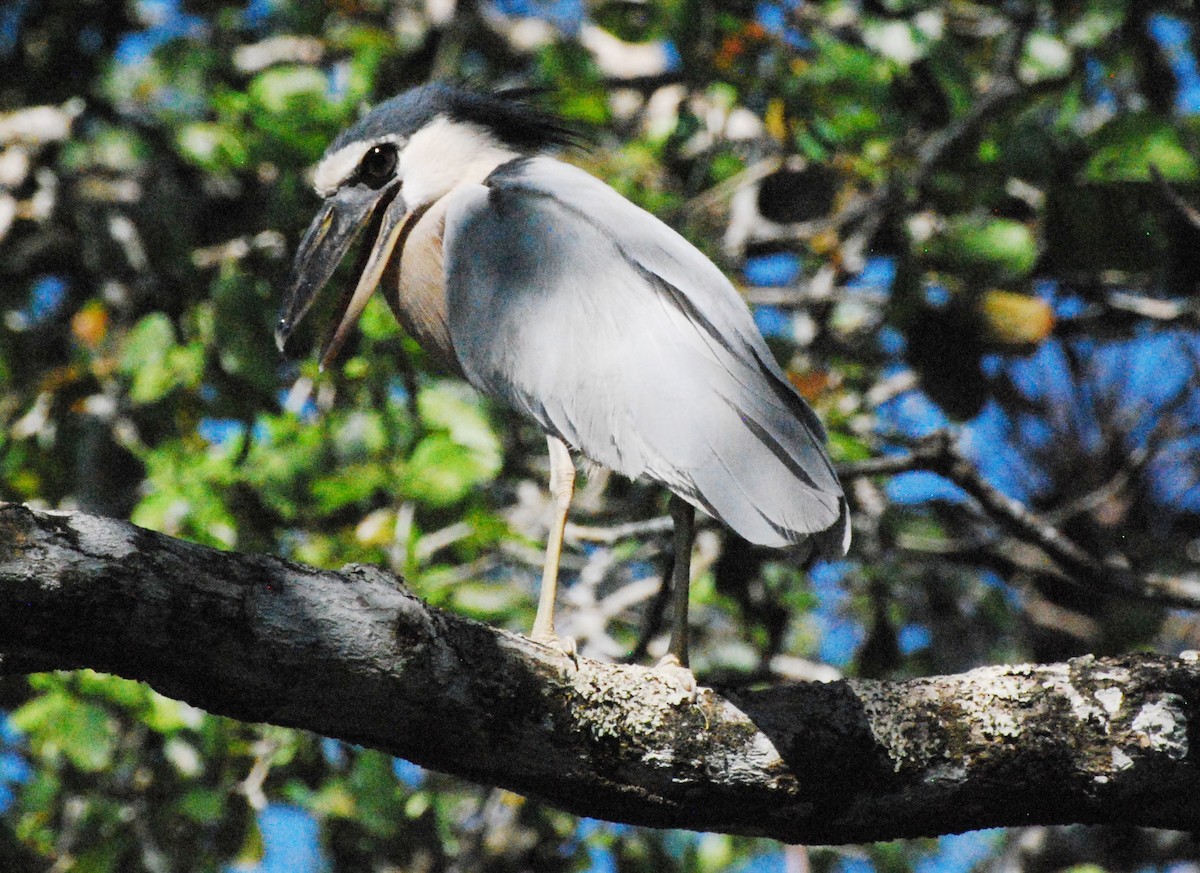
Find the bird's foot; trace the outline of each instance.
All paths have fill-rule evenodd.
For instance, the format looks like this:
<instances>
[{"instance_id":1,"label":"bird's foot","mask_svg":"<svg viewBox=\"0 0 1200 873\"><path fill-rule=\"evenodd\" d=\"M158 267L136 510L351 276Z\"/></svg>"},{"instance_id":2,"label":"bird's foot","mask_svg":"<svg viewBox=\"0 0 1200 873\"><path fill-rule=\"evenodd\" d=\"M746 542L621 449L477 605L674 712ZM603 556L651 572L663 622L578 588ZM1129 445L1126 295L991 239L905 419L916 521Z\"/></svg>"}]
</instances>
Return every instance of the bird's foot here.
<instances>
[{"instance_id":1,"label":"bird's foot","mask_svg":"<svg viewBox=\"0 0 1200 873\"><path fill-rule=\"evenodd\" d=\"M533 641L561 652L568 656L573 662L577 662L578 658L576 640L572 637L561 637L552 631L535 631L529 636Z\"/></svg>"},{"instance_id":2,"label":"bird's foot","mask_svg":"<svg viewBox=\"0 0 1200 873\"><path fill-rule=\"evenodd\" d=\"M684 702L692 703L696 701L698 686L695 676L689 667L684 666L675 654L668 654L663 656L655 666L655 670L663 675L670 682L679 687L686 698Z\"/></svg>"}]
</instances>

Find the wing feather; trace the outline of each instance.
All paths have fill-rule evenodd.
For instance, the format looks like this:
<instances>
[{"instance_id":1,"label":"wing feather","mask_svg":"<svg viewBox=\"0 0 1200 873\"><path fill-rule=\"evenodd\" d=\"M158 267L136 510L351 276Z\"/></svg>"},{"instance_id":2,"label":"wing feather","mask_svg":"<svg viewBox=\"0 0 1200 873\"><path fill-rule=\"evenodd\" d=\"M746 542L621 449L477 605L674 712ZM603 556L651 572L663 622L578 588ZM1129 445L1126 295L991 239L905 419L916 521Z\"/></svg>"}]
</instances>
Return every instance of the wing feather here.
<instances>
[{"instance_id":1,"label":"wing feather","mask_svg":"<svg viewBox=\"0 0 1200 873\"><path fill-rule=\"evenodd\" d=\"M482 185L465 185L454 193L447 212L445 244L448 319L452 345L466 376L476 387L516 408L587 456L630 477L648 476L721 520L752 542L779 546L822 532L819 544L828 551L843 550L848 531L845 499L824 447L825 430L774 361L740 296L714 264L670 228L581 170L545 157L504 165Z\"/></svg>"}]
</instances>

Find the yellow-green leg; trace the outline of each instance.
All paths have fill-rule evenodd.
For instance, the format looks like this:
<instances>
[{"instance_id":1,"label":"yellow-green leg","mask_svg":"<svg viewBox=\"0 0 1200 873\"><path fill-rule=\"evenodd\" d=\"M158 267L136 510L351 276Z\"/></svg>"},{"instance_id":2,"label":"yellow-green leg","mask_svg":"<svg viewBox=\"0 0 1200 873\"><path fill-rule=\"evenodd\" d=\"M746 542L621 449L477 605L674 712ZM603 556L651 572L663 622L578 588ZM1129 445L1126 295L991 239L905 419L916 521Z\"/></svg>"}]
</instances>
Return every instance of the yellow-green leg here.
<instances>
[{"instance_id":1,"label":"yellow-green leg","mask_svg":"<svg viewBox=\"0 0 1200 873\"><path fill-rule=\"evenodd\" d=\"M553 505L553 513L548 537L544 567L537 612L531 635L533 640L564 649L554 630L554 612L556 597L557 579L566 520L574 489L575 469L568 447L558 437L547 435L550 466L550 492Z\"/></svg>"}]
</instances>

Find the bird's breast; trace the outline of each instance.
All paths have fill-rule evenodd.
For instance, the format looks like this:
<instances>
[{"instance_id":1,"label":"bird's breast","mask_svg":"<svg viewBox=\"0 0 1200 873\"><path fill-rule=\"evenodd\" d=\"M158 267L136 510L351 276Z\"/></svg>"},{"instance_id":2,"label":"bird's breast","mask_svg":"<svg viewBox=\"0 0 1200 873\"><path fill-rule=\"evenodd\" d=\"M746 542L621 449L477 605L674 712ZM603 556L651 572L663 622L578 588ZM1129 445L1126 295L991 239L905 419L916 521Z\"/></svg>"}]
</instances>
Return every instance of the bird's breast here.
<instances>
[{"instance_id":1,"label":"bird's breast","mask_svg":"<svg viewBox=\"0 0 1200 873\"><path fill-rule=\"evenodd\" d=\"M408 236L399 258L393 258L382 280L385 296L400 323L423 347L456 373L461 370L451 344L448 330L443 257L443 236L448 198L443 197L426 211Z\"/></svg>"}]
</instances>

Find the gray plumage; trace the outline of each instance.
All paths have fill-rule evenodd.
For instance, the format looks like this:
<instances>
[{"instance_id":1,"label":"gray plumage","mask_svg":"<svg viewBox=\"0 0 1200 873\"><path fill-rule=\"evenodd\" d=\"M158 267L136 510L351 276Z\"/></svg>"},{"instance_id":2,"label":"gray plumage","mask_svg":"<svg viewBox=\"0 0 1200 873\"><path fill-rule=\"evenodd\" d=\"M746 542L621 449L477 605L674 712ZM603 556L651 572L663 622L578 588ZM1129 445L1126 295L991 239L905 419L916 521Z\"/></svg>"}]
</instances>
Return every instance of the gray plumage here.
<instances>
[{"instance_id":1,"label":"gray plumage","mask_svg":"<svg viewBox=\"0 0 1200 873\"><path fill-rule=\"evenodd\" d=\"M632 478L647 476L724 522L752 543L780 547L833 527L830 546L839 551L847 517L841 489L822 446L825 430L777 366L739 295L721 272L681 236L583 171L543 156L502 165L482 185L468 186L451 196L444 238L449 328L454 349L465 376L480 390L520 410L591 459Z\"/></svg>"}]
</instances>

